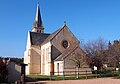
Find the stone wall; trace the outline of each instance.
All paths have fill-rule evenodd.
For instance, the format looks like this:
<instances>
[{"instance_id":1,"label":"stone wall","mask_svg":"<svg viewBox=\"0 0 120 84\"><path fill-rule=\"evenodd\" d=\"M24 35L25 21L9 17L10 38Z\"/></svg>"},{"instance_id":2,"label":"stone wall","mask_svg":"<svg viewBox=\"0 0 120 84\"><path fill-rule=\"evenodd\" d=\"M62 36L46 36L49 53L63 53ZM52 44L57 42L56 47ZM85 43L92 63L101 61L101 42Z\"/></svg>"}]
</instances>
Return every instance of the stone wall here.
<instances>
[{"instance_id":1,"label":"stone wall","mask_svg":"<svg viewBox=\"0 0 120 84\"><path fill-rule=\"evenodd\" d=\"M77 57L77 54L82 54L82 57L80 57L81 59L80 67L83 68L89 68L88 63L87 65L86 54L78 47L77 49L70 54L64 58L64 69L68 70L66 69L72 69L76 68L75 62L73 61L75 54ZM78 56L78 58L79 58L79 57Z\"/></svg>"},{"instance_id":2,"label":"stone wall","mask_svg":"<svg viewBox=\"0 0 120 84\"><path fill-rule=\"evenodd\" d=\"M50 75L51 67L51 43L49 42L41 46L41 75Z\"/></svg>"},{"instance_id":3,"label":"stone wall","mask_svg":"<svg viewBox=\"0 0 120 84\"><path fill-rule=\"evenodd\" d=\"M59 33L55 36L51 42L53 46L55 46L61 53L65 52L69 52L70 50L75 48L75 47L79 45L79 42L71 32L67 27L66 25L65 27L61 29ZM62 42L65 40L69 41L68 42L68 48L65 49L62 45Z\"/></svg>"},{"instance_id":4,"label":"stone wall","mask_svg":"<svg viewBox=\"0 0 120 84\"><path fill-rule=\"evenodd\" d=\"M63 61L55 61L54 64L54 75L63 75L63 70L64 66L63 65Z\"/></svg>"},{"instance_id":5,"label":"stone wall","mask_svg":"<svg viewBox=\"0 0 120 84\"><path fill-rule=\"evenodd\" d=\"M8 82L16 82L14 81L20 80L21 74L21 66L13 62L9 62L7 66L8 74Z\"/></svg>"},{"instance_id":6,"label":"stone wall","mask_svg":"<svg viewBox=\"0 0 120 84\"><path fill-rule=\"evenodd\" d=\"M40 47L38 46L32 46L31 48L30 61L30 74L40 74L41 61L40 60Z\"/></svg>"}]
</instances>

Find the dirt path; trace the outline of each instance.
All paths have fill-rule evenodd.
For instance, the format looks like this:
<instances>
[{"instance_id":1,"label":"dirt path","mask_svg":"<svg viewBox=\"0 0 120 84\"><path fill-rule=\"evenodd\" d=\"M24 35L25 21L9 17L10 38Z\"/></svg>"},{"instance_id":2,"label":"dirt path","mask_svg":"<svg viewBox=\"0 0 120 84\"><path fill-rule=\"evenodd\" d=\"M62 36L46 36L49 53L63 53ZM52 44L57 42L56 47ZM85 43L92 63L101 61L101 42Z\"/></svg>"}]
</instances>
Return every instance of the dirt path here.
<instances>
[{"instance_id":1,"label":"dirt path","mask_svg":"<svg viewBox=\"0 0 120 84\"><path fill-rule=\"evenodd\" d=\"M120 84L120 79L110 78L98 78L94 79L88 79L74 80L68 80L54 81L45 81L33 83L26 83L29 84Z\"/></svg>"}]
</instances>

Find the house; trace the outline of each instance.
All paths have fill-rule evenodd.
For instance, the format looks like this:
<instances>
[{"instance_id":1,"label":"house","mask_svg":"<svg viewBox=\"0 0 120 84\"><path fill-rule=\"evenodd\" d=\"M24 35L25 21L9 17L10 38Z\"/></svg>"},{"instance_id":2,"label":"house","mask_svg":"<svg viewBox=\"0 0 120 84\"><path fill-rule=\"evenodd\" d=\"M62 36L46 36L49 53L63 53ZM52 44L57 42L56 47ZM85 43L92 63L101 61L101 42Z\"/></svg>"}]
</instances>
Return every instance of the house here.
<instances>
[{"instance_id":1,"label":"house","mask_svg":"<svg viewBox=\"0 0 120 84\"><path fill-rule=\"evenodd\" d=\"M78 39L74 36L72 32L71 32L65 22L64 24L61 28L50 34L44 32L44 28L40 13L40 8L38 3L37 6L37 7L35 20L31 31L28 32L28 36L27 40L26 49L24 53L24 63L29 65L26 68L26 73L27 75L32 74L51 75L50 74L51 71L54 75L61 74L59 75L63 75L63 71L74 70L76 69L75 64L72 60L77 54L79 54L84 57L81 58L86 58L86 54L80 47L80 43ZM87 65L87 60L83 59L82 62L81 69L84 70L88 70L89 68L88 63ZM87 68L84 68L85 67ZM59 73L56 73L57 72Z\"/></svg>"},{"instance_id":2,"label":"house","mask_svg":"<svg viewBox=\"0 0 120 84\"><path fill-rule=\"evenodd\" d=\"M20 81L21 77L21 64L20 66L21 63L15 59L18 59L16 58L3 58L3 62L6 64L6 68L7 74L6 73L7 77L6 75L7 79L7 82L14 82L18 80Z\"/></svg>"}]
</instances>

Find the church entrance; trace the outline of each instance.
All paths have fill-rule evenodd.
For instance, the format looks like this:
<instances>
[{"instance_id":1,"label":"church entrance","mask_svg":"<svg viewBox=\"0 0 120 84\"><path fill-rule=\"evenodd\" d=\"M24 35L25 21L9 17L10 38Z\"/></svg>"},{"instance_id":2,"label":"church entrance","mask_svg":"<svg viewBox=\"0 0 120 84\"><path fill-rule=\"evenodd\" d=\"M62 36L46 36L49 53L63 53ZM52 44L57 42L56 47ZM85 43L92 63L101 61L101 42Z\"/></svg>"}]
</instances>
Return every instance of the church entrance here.
<instances>
[{"instance_id":1,"label":"church entrance","mask_svg":"<svg viewBox=\"0 0 120 84\"><path fill-rule=\"evenodd\" d=\"M53 76L54 74L54 62L51 62L50 65L50 72Z\"/></svg>"}]
</instances>

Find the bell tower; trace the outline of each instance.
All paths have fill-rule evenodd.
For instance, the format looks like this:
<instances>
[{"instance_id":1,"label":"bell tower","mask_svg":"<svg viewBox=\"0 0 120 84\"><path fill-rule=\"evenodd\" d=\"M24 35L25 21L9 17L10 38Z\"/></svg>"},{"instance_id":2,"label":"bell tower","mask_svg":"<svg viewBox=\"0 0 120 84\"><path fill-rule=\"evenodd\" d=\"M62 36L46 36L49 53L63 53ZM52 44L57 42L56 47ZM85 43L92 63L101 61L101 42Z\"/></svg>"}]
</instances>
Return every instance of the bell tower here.
<instances>
[{"instance_id":1,"label":"bell tower","mask_svg":"<svg viewBox=\"0 0 120 84\"><path fill-rule=\"evenodd\" d=\"M37 6L36 15L32 29L32 32L44 33L44 29L42 21L40 11L40 7L38 2Z\"/></svg>"}]
</instances>

